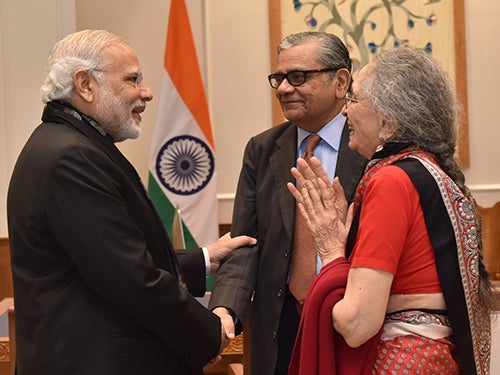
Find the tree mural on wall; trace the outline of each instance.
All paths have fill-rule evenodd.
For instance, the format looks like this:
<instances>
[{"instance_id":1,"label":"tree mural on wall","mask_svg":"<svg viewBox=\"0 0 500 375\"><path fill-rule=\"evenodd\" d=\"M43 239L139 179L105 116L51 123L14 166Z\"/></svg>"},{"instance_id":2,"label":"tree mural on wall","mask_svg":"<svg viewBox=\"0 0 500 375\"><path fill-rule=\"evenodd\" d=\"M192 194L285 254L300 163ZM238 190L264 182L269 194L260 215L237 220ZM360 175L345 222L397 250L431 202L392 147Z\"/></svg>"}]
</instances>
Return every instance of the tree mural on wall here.
<instances>
[{"instance_id":1,"label":"tree mural on wall","mask_svg":"<svg viewBox=\"0 0 500 375\"><path fill-rule=\"evenodd\" d=\"M334 26L341 30L341 34L337 32L353 54L353 70L357 70L362 66L369 62L371 57L382 50L403 45L407 45L424 50L428 53L433 53L433 42L429 39L423 42L411 40L408 35L408 31L421 27L431 27L436 24L438 17L428 5L438 3L442 0L427 0L422 8L424 13L420 14L417 10L409 6L410 0L382 0L378 1L354 0L328 0L312 1L290 0L291 4L297 13L303 16L303 21L307 27L321 31L328 31ZM405 24L406 30L401 29L401 24Z\"/></svg>"}]
</instances>

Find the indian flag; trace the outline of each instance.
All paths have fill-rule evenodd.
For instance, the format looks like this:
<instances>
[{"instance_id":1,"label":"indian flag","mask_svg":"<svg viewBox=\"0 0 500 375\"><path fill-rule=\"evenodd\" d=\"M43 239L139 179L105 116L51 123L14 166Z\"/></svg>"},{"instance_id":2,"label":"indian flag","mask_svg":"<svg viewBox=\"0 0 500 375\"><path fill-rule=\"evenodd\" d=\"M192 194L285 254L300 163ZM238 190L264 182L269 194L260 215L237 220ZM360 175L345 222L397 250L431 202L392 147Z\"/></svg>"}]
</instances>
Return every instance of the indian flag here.
<instances>
[{"instance_id":1,"label":"indian flag","mask_svg":"<svg viewBox=\"0 0 500 375\"><path fill-rule=\"evenodd\" d=\"M184 0L171 0L164 61L164 68L159 108L152 145L149 164L148 191L168 233L174 244L180 244L179 237L183 239L186 248L196 248L211 243L218 238L215 159L215 150L207 102L186 7ZM212 280L208 279L207 291L211 289ZM181 229L182 233L174 233L173 227Z\"/></svg>"}]
</instances>

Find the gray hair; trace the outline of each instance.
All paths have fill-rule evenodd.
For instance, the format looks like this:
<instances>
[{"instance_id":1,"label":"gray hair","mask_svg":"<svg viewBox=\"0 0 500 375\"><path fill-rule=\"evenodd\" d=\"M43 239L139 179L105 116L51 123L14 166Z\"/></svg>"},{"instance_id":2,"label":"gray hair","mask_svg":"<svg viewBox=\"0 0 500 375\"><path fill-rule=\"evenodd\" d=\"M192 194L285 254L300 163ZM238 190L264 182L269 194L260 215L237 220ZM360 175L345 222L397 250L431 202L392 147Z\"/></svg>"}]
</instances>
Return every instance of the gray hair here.
<instances>
[{"instance_id":1,"label":"gray hair","mask_svg":"<svg viewBox=\"0 0 500 375\"><path fill-rule=\"evenodd\" d=\"M351 61L349 51L341 40L336 35L324 32L307 31L288 35L280 42L277 48L277 52L278 56L284 50L294 47L306 44L311 42L320 41L320 45L317 57L318 61L326 67L340 69L345 68L351 71Z\"/></svg>"},{"instance_id":2,"label":"gray hair","mask_svg":"<svg viewBox=\"0 0 500 375\"><path fill-rule=\"evenodd\" d=\"M423 52L415 49L403 47L386 51L375 57L372 63L372 70L367 78L363 82L359 90L362 97L371 104L373 110L386 121L393 122L397 125L395 140L405 142L410 142L431 152L439 155L443 154L447 157L453 157L456 148L458 123L458 104L455 93L455 89L448 75L435 59Z\"/></svg>"},{"instance_id":3,"label":"gray hair","mask_svg":"<svg viewBox=\"0 0 500 375\"><path fill-rule=\"evenodd\" d=\"M121 37L105 30L85 30L70 34L55 44L49 57L48 62L48 73L44 83L41 88L42 101L46 103L53 100L62 100L71 101L74 96L74 89L73 76L75 72L81 69L90 71L104 68L109 62L102 53L103 49L115 43L126 43L126 41Z\"/></svg>"},{"instance_id":4,"label":"gray hair","mask_svg":"<svg viewBox=\"0 0 500 375\"><path fill-rule=\"evenodd\" d=\"M465 194L469 196L469 192L465 184L465 178L454 157L457 142L458 132L459 105L456 96L455 88L447 73L433 57L421 51L407 47L400 47L382 53L376 56L371 64L372 70L359 86L359 94L385 122L396 124L396 130L393 141L408 142L436 155L442 168L455 182Z\"/></svg>"}]
</instances>

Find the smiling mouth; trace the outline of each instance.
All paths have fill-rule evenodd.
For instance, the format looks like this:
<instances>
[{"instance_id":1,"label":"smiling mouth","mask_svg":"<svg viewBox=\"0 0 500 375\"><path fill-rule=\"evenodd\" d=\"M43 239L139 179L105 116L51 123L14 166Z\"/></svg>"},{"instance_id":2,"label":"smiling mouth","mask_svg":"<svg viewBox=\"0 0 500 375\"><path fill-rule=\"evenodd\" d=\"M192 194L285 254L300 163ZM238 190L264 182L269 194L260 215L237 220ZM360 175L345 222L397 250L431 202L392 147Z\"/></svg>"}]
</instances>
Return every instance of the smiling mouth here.
<instances>
[{"instance_id":1,"label":"smiling mouth","mask_svg":"<svg viewBox=\"0 0 500 375\"><path fill-rule=\"evenodd\" d=\"M303 103L299 101L285 101L287 102L282 102L283 109L284 108L294 108L299 106Z\"/></svg>"},{"instance_id":2,"label":"smiling mouth","mask_svg":"<svg viewBox=\"0 0 500 375\"><path fill-rule=\"evenodd\" d=\"M135 107L133 110L134 113L138 113L139 114L145 111L146 107L145 105L142 105Z\"/></svg>"},{"instance_id":3,"label":"smiling mouth","mask_svg":"<svg viewBox=\"0 0 500 375\"><path fill-rule=\"evenodd\" d=\"M132 114L139 117L140 118L142 118L141 114L145 111L146 107L147 106L142 105L137 107L136 107L132 110Z\"/></svg>"},{"instance_id":4,"label":"smiling mouth","mask_svg":"<svg viewBox=\"0 0 500 375\"><path fill-rule=\"evenodd\" d=\"M139 108L135 108L132 112L132 117L135 118L138 123L142 121L142 113L144 112L145 108L146 107L141 107Z\"/></svg>"}]
</instances>

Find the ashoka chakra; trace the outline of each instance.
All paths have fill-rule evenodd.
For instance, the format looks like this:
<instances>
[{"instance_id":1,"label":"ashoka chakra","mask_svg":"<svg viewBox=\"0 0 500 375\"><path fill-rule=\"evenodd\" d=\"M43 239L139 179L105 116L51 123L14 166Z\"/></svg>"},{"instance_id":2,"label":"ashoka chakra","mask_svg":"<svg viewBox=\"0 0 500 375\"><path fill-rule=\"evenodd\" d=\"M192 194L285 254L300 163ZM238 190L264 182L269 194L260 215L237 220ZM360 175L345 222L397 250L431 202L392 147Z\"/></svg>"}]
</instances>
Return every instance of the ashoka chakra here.
<instances>
[{"instance_id":1,"label":"ashoka chakra","mask_svg":"<svg viewBox=\"0 0 500 375\"><path fill-rule=\"evenodd\" d=\"M156 172L161 182L165 188L174 193L182 195L186 195L195 194L206 186L212 178L214 171L214 157L209 147L201 140L192 136L184 135L173 138L166 142L160 150L157 157L156 164Z\"/></svg>"}]
</instances>

